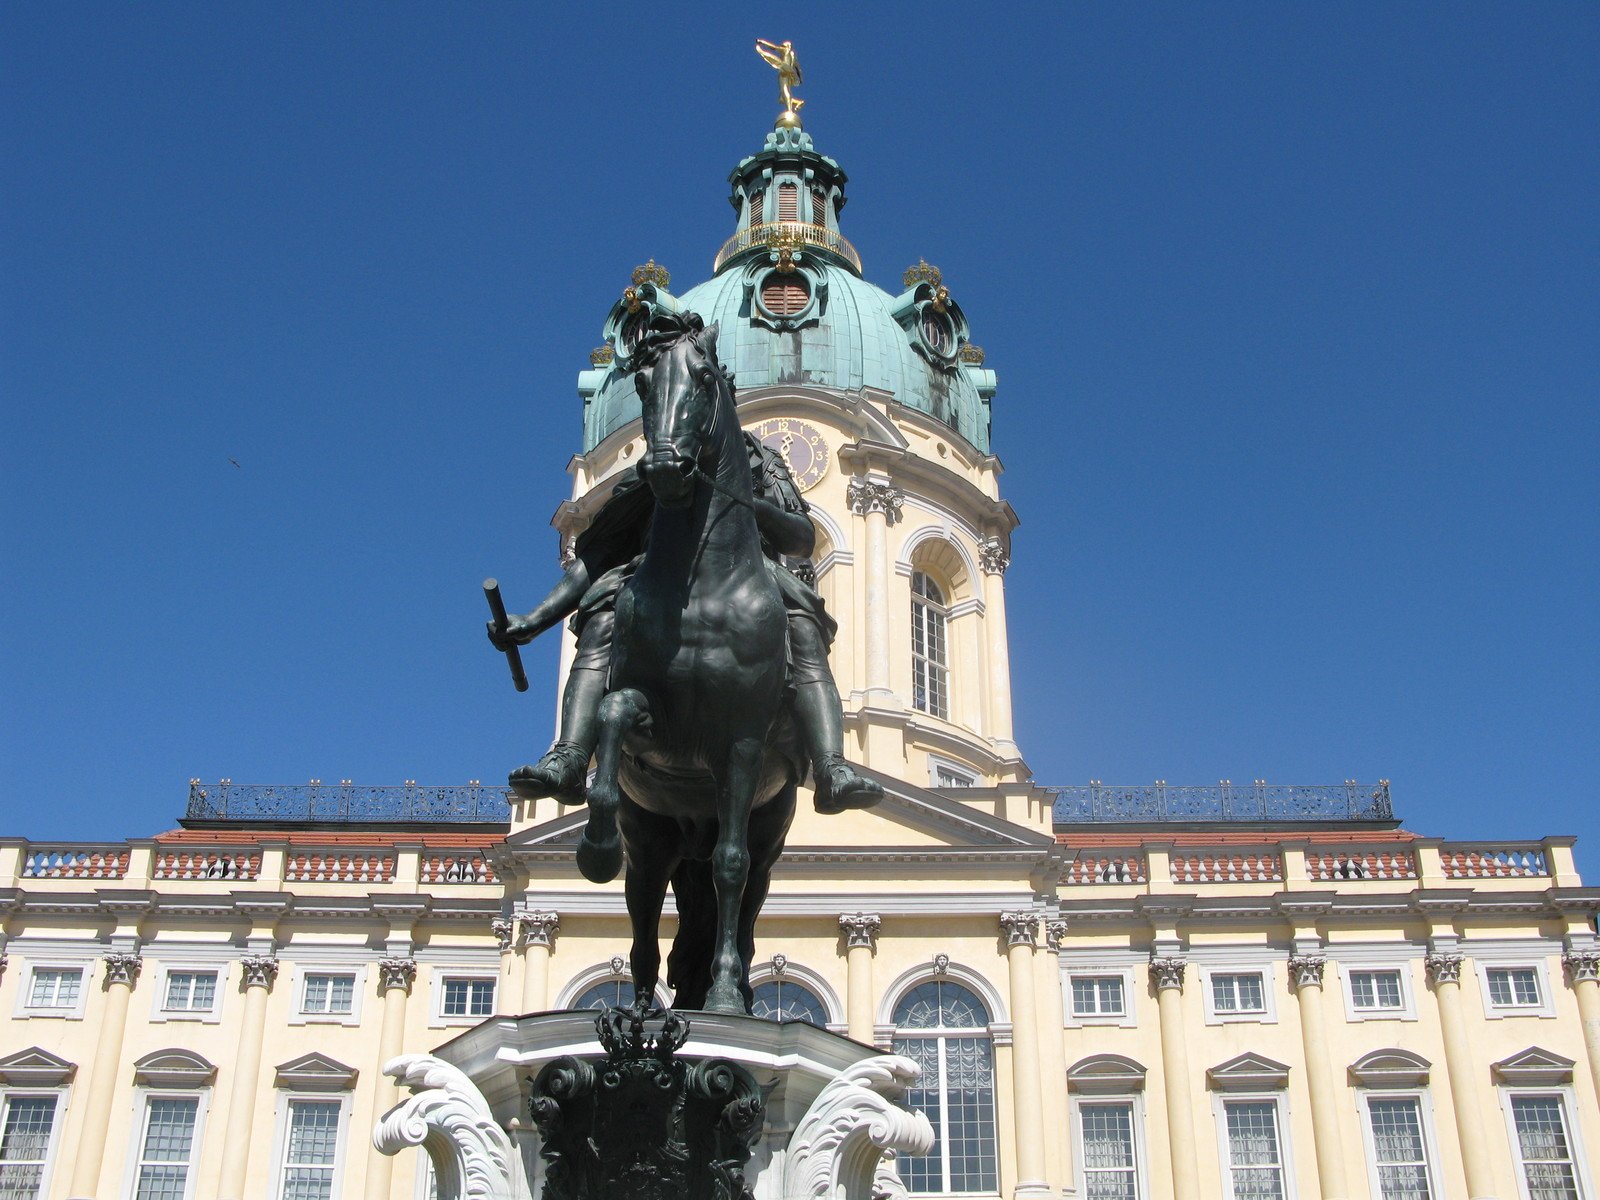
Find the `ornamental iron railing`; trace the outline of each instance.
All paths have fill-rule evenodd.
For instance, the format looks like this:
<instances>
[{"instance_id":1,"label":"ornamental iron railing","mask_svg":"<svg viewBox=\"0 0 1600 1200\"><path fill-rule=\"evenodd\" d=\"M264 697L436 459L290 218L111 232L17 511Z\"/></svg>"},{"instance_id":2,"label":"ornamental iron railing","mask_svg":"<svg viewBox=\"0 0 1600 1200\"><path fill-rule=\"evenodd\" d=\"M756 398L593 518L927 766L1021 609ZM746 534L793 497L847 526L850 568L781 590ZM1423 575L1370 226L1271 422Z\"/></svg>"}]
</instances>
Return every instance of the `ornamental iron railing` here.
<instances>
[{"instance_id":1,"label":"ornamental iron railing","mask_svg":"<svg viewBox=\"0 0 1600 1200\"><path fill-rule=\"evenodd\" d=\"M1226 782L1215 785L1106 785L1098 782L1080 786L1049 787L1041 789L1052 797L1053 818L1056 825L1263 822L1319 823L1324 822L1393 822L1388 780L1371 786L1349 781L1341 785L1270 785L1260 781L1246 786Z\"/></svg>"},{"instance_id":2,"label":"ornamental iron railing","mask_svg":"<svg viewBox=\"0 0 1600 1200\"><path fill-rule=\"evenodd\" d=\"M402 785L309 784L299 785L247 785L225 780L212 784L191 781L185 818L188 822L374 824L507 824L510 820L510 790L478 784L426 786L409 783Z\"/></svg>"},{"instance_id":3,"label":"ornamental iron railing","mask_svg":"<svg viewBox=\"0 0 1600 1200\"><path fill-rule=\"evenodd\" d=\"M724 243L714 261L714 274L739 253L760 246L781 249L786 247L792 250L807 248L821 249L832 253L850 264L858 275L862 272L861 258L853 245L836 231L807 223L786 221L761 224L742 229Z\"/></svg>"}]
</instances>

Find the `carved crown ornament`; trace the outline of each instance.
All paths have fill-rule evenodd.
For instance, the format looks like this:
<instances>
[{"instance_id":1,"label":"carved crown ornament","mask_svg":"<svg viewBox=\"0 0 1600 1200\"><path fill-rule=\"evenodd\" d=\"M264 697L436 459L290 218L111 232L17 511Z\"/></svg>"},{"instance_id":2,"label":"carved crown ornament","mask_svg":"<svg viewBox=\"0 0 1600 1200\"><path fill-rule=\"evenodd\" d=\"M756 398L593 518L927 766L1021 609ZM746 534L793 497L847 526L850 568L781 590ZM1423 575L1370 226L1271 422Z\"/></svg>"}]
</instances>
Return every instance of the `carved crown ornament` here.
<instances>
[{"instance_id":1,"label":"carved crown ornament","mask_svg":"<svg viewBox=\"0 0 1600 1200\"><path fill-rule=\"evenodd\" d=\"M867 913L842 914L839 919L840 926L847 938L847 948L862 948L873 949L882 922L880 915Z\"/></svg>"},{"instance_id":2,"label":"carved crown ornament","mask_svg":"<svg viewBox=\"0 0 1600 1200\"><path fill-rule=\"evenodd\" d=\"M142 959L137 953L111 953L103 956L105 971L102 986L107 987L117 984L134 987L142 967Z\"/></svg>"},{"instance_id":3,"label":"carved crown ornament","mask_svg":"<svg viewBox=\"0 0 1600 1200\"><path fill-rule=\"evenodd\" d=\"M847 489L847 501L853 513L863 516L875 512L883 512L887 523L892 525L900 519L905 496L904 491L893 484L871 481L857 478L851 480Z\"/></svg>"},{"instance_id":4,"label":"carved crown ornament","mask_svg":"<svg viewBox=\"0 0 1600 1200\"><path fill-rule=\"evenodd\" d=\"M1169 956L1150 959L1150 971L1157 990L1182 989L1187 960L1181 957Z\"/></svg>"},{"instance_id":5,"label":"carved crown ornament","mask_svg":"<svg viewBox=\"0 0 1600 1200\"><path fill-rule=\"evenodd\" d=\"M379 960L378 964L380 992L386 992L392 989L399 988L409 993L416 977L417 963L414 958L404 957L394 957Z\"/></svg>"}]
</instances>

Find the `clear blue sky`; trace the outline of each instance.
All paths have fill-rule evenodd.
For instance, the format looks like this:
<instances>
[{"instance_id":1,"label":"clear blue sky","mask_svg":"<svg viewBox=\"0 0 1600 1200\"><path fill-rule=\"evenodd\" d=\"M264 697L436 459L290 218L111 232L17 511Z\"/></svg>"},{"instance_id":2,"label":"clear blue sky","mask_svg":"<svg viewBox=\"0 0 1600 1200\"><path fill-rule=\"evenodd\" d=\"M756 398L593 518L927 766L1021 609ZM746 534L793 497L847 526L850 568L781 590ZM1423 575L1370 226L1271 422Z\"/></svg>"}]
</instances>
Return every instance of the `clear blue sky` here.
<instances>
[{"instance_id":1,"label":"clear blue sky","mask_svg":"<svg viewBox=\"0 0 1600 1200\"><path fill-rule=\"evenodd\" d=\"M481 578L500 575L512 606L527 607L554 577L553 514L581 433L574 380L632 266L654 255L681 289L703 278L732 224L724 178L770 127L776 97L752 38L793 38L803 59L808 130L852 175L844 226L881 286L921 256L941 266L1002 382L993 418L1007 494L1023 518L1008 579L1020 744L1041 782L1390 779L1408 827L1461 839L1578 833L1596 870L1596 805L1600 210L1600 12L1592 4L750 5L629 17L618 6L529 4L12 5L0 16L0 416L1 806L6 834L85 839L150 834L175 823L190 775L248 782L497 780L547 743L553 697L554 645L528 655L534 690L519 698L482 635Z\"/></svg>"}]
</instances>

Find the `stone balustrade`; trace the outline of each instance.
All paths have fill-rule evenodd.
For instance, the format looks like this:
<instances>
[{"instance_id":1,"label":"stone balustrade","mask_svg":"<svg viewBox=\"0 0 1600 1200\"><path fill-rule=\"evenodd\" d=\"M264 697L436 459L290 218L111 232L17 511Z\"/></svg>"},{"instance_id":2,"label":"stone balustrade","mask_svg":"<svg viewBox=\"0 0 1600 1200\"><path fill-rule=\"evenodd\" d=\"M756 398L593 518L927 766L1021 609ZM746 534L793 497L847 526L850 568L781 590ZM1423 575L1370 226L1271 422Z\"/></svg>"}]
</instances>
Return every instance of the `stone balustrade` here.
<instances>
[{"instance_id":1,"label":"stone balustrade","mask_svg":"<svg viewBox=\"0 0 1600 1200\"><path fill-rule=\"evenodd\" d=\"M80 880L121 879L125 877L130 859L130 848L124 844L40 844L27 846L21 857L21 877L27 879L61 879Z\"/></svg>"}]
</instances>

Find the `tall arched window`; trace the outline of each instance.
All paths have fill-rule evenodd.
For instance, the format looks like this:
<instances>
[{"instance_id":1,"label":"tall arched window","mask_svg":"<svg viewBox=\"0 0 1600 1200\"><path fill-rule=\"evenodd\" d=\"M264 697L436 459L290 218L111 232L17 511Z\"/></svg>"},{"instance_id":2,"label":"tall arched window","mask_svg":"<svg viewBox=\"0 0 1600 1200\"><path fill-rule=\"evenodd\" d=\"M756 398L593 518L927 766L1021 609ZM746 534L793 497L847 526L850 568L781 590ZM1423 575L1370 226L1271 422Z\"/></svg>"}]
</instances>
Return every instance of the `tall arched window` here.
<instances>
[{"instance_id":1,"label":"tall arched window","mask_svg":"<svg viewBox=\"0 0 1600 1200\"><path fill-rule=\"evenodd\" d=\"M798 222L798 186L790 181L778 184L778 221L783 222Z\"/></svg>"},{"instance_id":2,"label":"tall arched window","mask_svg":"<svg viewBox=\"0 0 1600 1200\"><path fill-rule=\"evenodd\" d=\"M950 980L937 979L916 986L901 999L894 1012L895 1031L893 1050L917 1063L923 1071L919 1085L907 1091L907 1105L926 1114L936 1134L929 1156L899 1159L900 1176L912 1193L995 1193L997 1188L993 1047L988 1030L990 1015L985 1005L971 990Z\"/></svg>"},{"instance_id":3,"label":"tall arched window","mask_svg":"<svg viewBox=\"0 0 1600 1200\"><path fill-rule=\"evenodd\" d=\"M773 979L755 986L752 1012L754 1016L775 1021L799 1020L809 1023L819 1028L826 1028L826 1012L820 1000L807 988L789 979Z\"/></svg>"},{"instance_id":4,"label":"tall arched window","mask_svg":"<svg viewBox=\"0 0 1600 1200\"><path fill-rule=\"evenodd\" d=\"M917 571L912 574L913 707L937 717L949 719L948 615L944 593L925 572Z\"/></svg>"}]
</instances>

